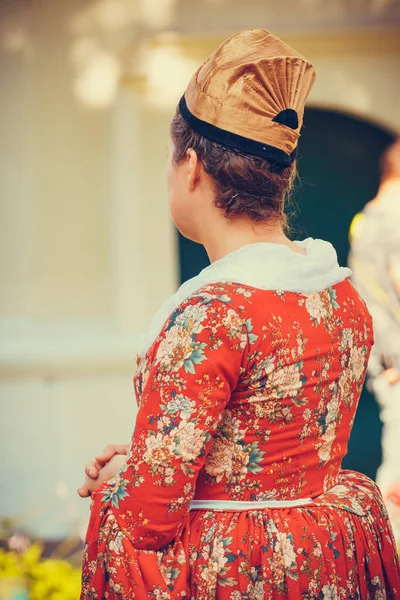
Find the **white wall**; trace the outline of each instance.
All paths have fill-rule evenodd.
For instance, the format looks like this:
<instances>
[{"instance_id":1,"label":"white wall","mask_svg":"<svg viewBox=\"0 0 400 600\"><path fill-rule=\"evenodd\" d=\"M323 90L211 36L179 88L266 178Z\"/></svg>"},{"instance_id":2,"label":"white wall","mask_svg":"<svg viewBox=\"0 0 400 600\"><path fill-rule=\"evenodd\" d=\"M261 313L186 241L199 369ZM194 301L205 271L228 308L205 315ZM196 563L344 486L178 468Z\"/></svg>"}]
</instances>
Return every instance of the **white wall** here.
<instances>
[{"instance_id":1,"label":"white wall","mask_svg":"<svg viewBox=\"0 0 400 600\"><path fill-rule=\"evenodd\" d=\"M354 51L337 55L333 54L318 54L313 60L317 74L316 82L310 96L310 104L318 106L347 111L359 117L364 117L371 120L377 124L400 133L400 112L399 108L400 88L400 41L398 47L379 53L367 48L364 52Z\"/></svg>"},{"instance_id":2,"label":"white wall","mask_svg":"<svg viewBox=\"0 0 400 600\"><path fill-rule=\"evenodd\" d=\"M96 451L100 451L106 442L129 441L134 422L133 390L130 377L125 373L122 377L117 375L56 379L33 378L22 381L1 381L2 406L1 410L0 437L2 492L0 499L0 514L17 517L21 523L37 534L46 538L62 536L71 533L83 534L86 524L89 502L78 497L76 490L83 481L83 467L86 460Z\"/></svg>"},{"instance_id":3,"label":"white wall","mask_svg":"<svg viewBox=\"0 0 400 600\"><path fill-rule=\"evenodd\" d=\"M88 504L74 494L82 479L84 462L109 442L129 441L135 408L132 382L138 341L147 322L161 302L176 289L175 233L169 217L165 189L165 151L169 118L161 113L150 113L139 94L121 86L114 103L98 110L84 105L73 93L74 73L70 55L73 39L69 26L77 1L36 4L37 10L29 14L28 43L18 50L12 44L0 45L0 277L2 282L0 301L0 387L2 478L6 492L0 498L0 515L16 515L28 522L39 535L59 537L80 524L87 514Z\"/></svg>"}]
</instances>

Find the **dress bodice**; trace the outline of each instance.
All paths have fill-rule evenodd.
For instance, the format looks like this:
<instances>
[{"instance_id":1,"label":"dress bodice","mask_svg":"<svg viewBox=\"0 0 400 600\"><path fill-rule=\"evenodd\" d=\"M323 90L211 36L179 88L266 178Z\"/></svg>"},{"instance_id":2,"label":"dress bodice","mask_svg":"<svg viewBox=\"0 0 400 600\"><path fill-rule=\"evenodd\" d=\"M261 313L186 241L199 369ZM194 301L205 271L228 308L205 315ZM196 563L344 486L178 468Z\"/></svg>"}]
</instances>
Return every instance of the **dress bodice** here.
<instances>
[{"instance_id":1,"label":"dress bodice","mask_svg":"<svg viewBox=\"0 0 400 600\"><path fill-rule=\"evenodd\" d=\"M211 284L195 294L210 306L216 301L228 308L223 322L232 342L242 349L240 374L220 419L205 463L197 478L195 499L260 500L314 497L331 488L336 484L347 445L364 379L373 337L371 319L363 302L347 279L320 292L302 293L262 290L232 283ZM160 344L172 348L178 338L181 342L174 351L176 360L191 360L193 353L193 330L195 319L201 319L201 327L214 327L214 343L219 346L218 323L206 322L212 311L205 311L205 317L194 311L193 297L185 301L177 311L184 315L172 329L167 325L161 333L162 341L156 340L139 366L135 382L137 397L140 404L142 389ZM173 380L174 362L173 357L163 371L163 384ZM176 394L171 386L171 399ZM204 387L207 380L203 368Z\"/></svg>"}]
</instances>

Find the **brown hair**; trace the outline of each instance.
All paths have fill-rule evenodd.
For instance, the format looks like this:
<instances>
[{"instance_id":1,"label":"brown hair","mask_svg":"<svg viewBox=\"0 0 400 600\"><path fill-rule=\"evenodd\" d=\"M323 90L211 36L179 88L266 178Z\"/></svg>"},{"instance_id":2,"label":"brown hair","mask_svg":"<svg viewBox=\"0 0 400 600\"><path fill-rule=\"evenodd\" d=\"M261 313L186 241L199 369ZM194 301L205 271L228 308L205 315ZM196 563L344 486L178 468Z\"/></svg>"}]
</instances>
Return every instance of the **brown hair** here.
<instances>
[{"instance_id":1,"label":"brown hair","mask_svg":"<svg viewBox=\"0 0 400 600\"><path fill-rule=\"evenodd\" d=\"M400 177L400 137L386 149L381 157L380 161L380 165L381 175L382 180L388 179L393 177L398 178Z\"/></svg>"},{"instance_id":2,"label":"brown hair","mask_svg":"<svg viewBox=\"0 0 400 600\"><path fill-rule=\"evenodd\" d=\"M171 135L174 147L173 161L180 162L184 158L187 150L192 149L196 151L205 171L212 179L215 190L215 205L224 210L227 217L240 216L247 217L254 221L274 221L279 219L285 227L288 220L284 212L285 199L292 188L296 172L296 162L288 167L283 167L258 157L246 155L226 148L194 132L181 115L178 108L171 124Z\"/></svg>"}]
</instances>

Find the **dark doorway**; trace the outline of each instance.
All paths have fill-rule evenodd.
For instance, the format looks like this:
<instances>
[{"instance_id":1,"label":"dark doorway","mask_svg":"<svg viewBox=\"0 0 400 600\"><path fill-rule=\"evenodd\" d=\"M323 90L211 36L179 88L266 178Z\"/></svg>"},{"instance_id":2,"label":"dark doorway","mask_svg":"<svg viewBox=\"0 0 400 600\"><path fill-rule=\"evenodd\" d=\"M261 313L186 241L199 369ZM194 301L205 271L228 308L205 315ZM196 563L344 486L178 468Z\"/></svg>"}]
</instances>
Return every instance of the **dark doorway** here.
<instances>
[{"instance_id":1,"label":"dark doorway","mask_svg":"<svg viewBox=\"0 0 400 600\"><path fill-rule=\"evenodd\" d=\"M305 122L300 143L298 164L300 180L293 197L296 213L291 219L293 237L299 239L310 237L325 239L331 242L337 250L339 261L342 265L346 264L349 250L348 233L353 216L376 194L379 182L379 159L383 151L395 138L392 133L363 119L332 110L308 108L305 115ZM381 459L381 449L380 442L381 428L378 409L374 397L365 389L360 400L360 404L349 445L349 450L344 462L344 467L358 470L374 478ZM203 247L188 240L179 235L179 254L181 283L192 277L208 264L208 259Z\"/></svg>"}]
</instances>

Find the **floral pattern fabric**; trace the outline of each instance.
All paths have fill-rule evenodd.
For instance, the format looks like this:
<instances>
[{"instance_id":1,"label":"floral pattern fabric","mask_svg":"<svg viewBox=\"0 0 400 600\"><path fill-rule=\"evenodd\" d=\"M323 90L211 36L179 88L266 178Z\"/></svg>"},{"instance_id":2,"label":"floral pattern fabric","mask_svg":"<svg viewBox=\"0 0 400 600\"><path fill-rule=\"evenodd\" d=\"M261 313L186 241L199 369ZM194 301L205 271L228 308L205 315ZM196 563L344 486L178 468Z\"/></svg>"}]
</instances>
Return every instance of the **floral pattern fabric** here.
<instances>
[{"instance_id":1,"label":"floral pattern fabric","mask_svg":"<svg viewBox=\"0 0 400 600\"><path fill-rule=\"evenodd\" d=\"M341 469L364 380L373 337L371 320L367 309L347 279L331 288L311 294L262 290L232 283L208 285L183 302L172 314L146 355L139 362L134 384L139 407L128 460L117 477L101 486L94 494L84 554L81 600L137 599L244 600L280 599L335 600L378 600L400 598L400 571L390 526L378 487L364 475ZM292 500L312 497L312 503L301 507L238 511L190 510L190 500Z\"/></svg>"}]
</instances>

